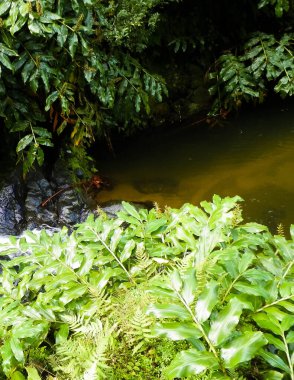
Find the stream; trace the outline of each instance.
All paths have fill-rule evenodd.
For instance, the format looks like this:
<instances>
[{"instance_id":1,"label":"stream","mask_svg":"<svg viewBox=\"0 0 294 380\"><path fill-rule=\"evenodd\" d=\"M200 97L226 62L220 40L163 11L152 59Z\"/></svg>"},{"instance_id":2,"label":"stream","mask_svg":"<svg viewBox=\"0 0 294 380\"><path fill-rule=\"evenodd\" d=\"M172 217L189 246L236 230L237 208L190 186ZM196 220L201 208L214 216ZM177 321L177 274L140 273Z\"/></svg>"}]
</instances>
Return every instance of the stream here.
<instances>
[{"instance_id":1,"label":"stream","mask_svg":"<svg viewBox=\"0 0 294 380\"><path fill-rule=\"evenodd\" d=\"M286 229L294 220L294 101L265 106L244 112L233 120L227 121L222 126L212 127L206 123L198 124L192 122L184 124L178 128L165 129L159 133L143 135L115 147L116 157L104 156L98 159L98 170L109 177L114 185L112 189L100 192L97 197L98 204L111 200L122 200L140 202L151 201L163 206L179 207L186 202L198 205L201 200L210 200L213 194L224 196L240 195L245 201L243 205L243 213L246 221L254 220L266 224L275 229L278 224L282 223Z\"/></svg>"}]
</instances>

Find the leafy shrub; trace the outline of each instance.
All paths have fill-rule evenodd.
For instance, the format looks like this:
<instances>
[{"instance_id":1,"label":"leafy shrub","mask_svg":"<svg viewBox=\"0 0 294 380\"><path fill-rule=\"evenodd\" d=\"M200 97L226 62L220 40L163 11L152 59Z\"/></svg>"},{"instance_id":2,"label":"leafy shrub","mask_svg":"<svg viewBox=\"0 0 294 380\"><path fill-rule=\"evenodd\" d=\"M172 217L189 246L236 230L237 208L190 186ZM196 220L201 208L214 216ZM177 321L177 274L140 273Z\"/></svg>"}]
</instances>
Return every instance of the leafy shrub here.
<instances>
[{"instance_id":1,"label":"leafy shrub","mask_svg":"<svg viewBox=\"0 0 294 380\"><path fill-rule=\"evenodd\" d=\"M160 101L167 91L163 78L148 71L140 62L140 53L145 49L149 38L155 28L159 14L155 9L159 5L167 2L162 0L105 2L93 0L80 0L64 1L40 0L28 1L19 0L0 2L0 115L9 131L20 133L20 138L16 149L20 159L25 158L24 172L28 171L35 161L39 164L44 162L43 146L52 146L52 133L59 135L67 128L75 146L92 142L96 136L108 134L110 127L118 122L125 127L141 109L149 113L149 101L151 97Z\"/></svg>"},{"instance_id":2,"label":"leafy shrub","mask_svg":"<svg viewBox=\"0 0 294 380\"><path fill-rule=\"evenodd\" d=\"M144 378L239 379L294 379L293 368L294 283L293 278L294 227L290 228L291 239L271 234L266 227L255 223L241 224L240 197L222 199L215 195L212 202L202 202L200 208L186 203L179 209L166 209L138 210L126 203L116 219L110 219L102 213L96 220L92 215L69 235L66 229L52 235L46 232L27 232L20 238L11 237L1 248L0 305L0 357L2 375L9 379L90 379Z\"/></svg>"},{"instance_id":3,"label":"leafy shrub","mask_svg":"<svg viewBox=\"0 0 294 380\"><path fill-rule=\"evenodd\" d=\"M216 99L213 106L211 113L216 113L223 109L231 109L240 107L243 101L247 102L252 101L262 101L266 95L268 84L274 87L274 91L284 97L294 95L294 66L293 47L294 35L291 33L286 33L278 40L274 35L258 32L250 38L244 46L241 54L237 55L230 53L222 55L217 62L217 71L210 74L210 78L214 80L214 84L210 88L210 93L216 95Z\"/></svg>"}]
</instances>

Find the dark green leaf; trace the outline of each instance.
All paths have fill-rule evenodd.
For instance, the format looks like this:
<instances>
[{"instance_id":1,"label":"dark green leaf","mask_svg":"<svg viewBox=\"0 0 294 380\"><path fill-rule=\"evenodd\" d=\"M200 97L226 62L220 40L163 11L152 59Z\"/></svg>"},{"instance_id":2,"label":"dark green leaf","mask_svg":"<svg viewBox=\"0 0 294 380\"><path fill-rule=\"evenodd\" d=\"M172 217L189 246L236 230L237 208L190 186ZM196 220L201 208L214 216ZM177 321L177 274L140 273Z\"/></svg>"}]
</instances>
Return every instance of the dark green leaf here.
<instances>
[{"instance_id":1,"label":"dark green leaf","mask_svg":"<svg viewBox=\"0 0 294 380\"><path fill-rule=\"evenodd\" d=\"M32 142L34 138L32 134L28 134L30 135L27 135L21 139L18 143L16 150L17 153L21 152L23 150Z\"/></svg>"}]
</instances>

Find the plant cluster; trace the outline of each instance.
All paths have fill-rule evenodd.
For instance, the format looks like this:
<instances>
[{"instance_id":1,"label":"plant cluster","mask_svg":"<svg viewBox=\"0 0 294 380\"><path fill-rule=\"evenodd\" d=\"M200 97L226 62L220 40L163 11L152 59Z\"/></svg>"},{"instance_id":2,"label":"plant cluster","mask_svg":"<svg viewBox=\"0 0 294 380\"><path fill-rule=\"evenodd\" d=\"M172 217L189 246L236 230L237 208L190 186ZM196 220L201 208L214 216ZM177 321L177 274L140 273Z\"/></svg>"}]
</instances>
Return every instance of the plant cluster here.
<instances>
[{"instance_id":1,"label":"plant cluster","mask_svg":"<svg viewBox=\"0 0 294 380\"><path fill-rule=\"evenodd\" d=\"M149 102L150 98L160 100L167 91L163 78L148 71L140 61L140 54L147 46L149 37L156 26L159 15L160 5L170 2L165 0L131 1L113 1L103 2L95 0L76 0L56 2L52 0L17 1L7 0L0 3L0 117L8 130L20 134L16 150L20 159L25 158L25 174L35 162L41 165L44 160L43 147L52 146L52 134L59 136L66 128L75 146L92 142L97 135L107 136L112 125L120 124L120 128L124 128L137 118L136 114L143 110L148 114L150 110Z\"/></svg>"},{"instance_id":2,"label":"plant cluster","mask_svg":"<svg viewBox=\"0 0 294 380\"><path fill-rule=\"evenodd\" d=\"M277 39L274 35L258 32L252 36L244 46L243 51L239 55L231 53L223 54L217 61L217 71L210 73L210 78L214 83L210 88L210 93L216 97L210 114L215 114L222 110L231 110L240 107L243 101L248 102L262 102L268 91L268 83L272 86L275 92L279 94L283 97L294 95L294 62L293 49L294 37L293 33L285 33L281 38Z\"/></svg>"},{"instance_id":3,"label":"plant cluster","mask_svg":"<svg viewBox=\"0 0 294 380\"><path fill-rule=\"evenodd\" d=\"M202 202L200 208L186 203L179 209L165 209L137 210L126 202L116 219L110 219L103 213L95 220L93 215L70 234L64 229L52 235L45 231L27 232L20 238L12 237L1 245L0 306L0 351L1 377L15 380L64 379L164 379L184 378L197 379L294 379L294 336L293 332L294 290L294 229L290 229L291 239L287 240L284 236L271 234L266 227L255 223L241 224L242 220L238 197L222 199L215 195L212 202Z\"/></svg>"},{"instance_id":4,"label":"plant cluster","mask_svg":"<svg viewBox=\"0 0 294 380\"><path fill-rule=\"evenodd\" d=\"M80 0L7 0L0 3L0 123L6 131L14 133L18 158L24 161L24 174L36 163L42 165L44 161L44 151L58 141L70 140L74 146L86 147L97 138L105 138L109 143L112 129L130 132L147 123L147 118L155 101L161 101L168 91L164 78L159 73L166 74L167 67L172 67L177 63L181 75L187 62L202 66L205 70L218 57L215 69L211 76L214 80L211 91L216 100L212 108L211 114L238 107L242 101L263 100L269 83L282 96L291 96L293 92L293 0L242 0L235 4L227 0L222 2L182 0L120 0L116 1ZM236 51L240 52L222 54L223 50ZM257 31L261 23L261 33Z\"/></svg>"}]
</instances>

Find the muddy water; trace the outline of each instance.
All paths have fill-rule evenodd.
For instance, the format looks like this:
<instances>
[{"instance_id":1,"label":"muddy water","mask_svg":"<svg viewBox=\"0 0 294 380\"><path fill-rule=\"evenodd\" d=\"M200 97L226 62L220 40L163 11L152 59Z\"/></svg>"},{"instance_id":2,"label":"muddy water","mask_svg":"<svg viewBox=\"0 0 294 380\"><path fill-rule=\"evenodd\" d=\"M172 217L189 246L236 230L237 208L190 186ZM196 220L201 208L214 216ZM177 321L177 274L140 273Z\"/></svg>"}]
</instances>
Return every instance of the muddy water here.
<instances>
[{"instance_id":1,"label":"muddy water","mask_svg":"<svg viewBox=\"0 0 294 380\"><path fill-rule=\"evenodd\" d=\"M240 195L245 201L243 208L247 220L255 220L275 227L280 222L287 226L294 221L294 103L286 105L278 105L250 111L220 127L213 128L206 124L198 125L184 125L178 129L143 137L116 148L116 158L99 159L99 170L110 177L114 184L113 190L99 193L97 199L98 203L110 200L145 201L155 201L162 205L178 207L187 202L198 204L202 200L210 200L214 193L224 196Z\"/></svg>"}]
</instances>

